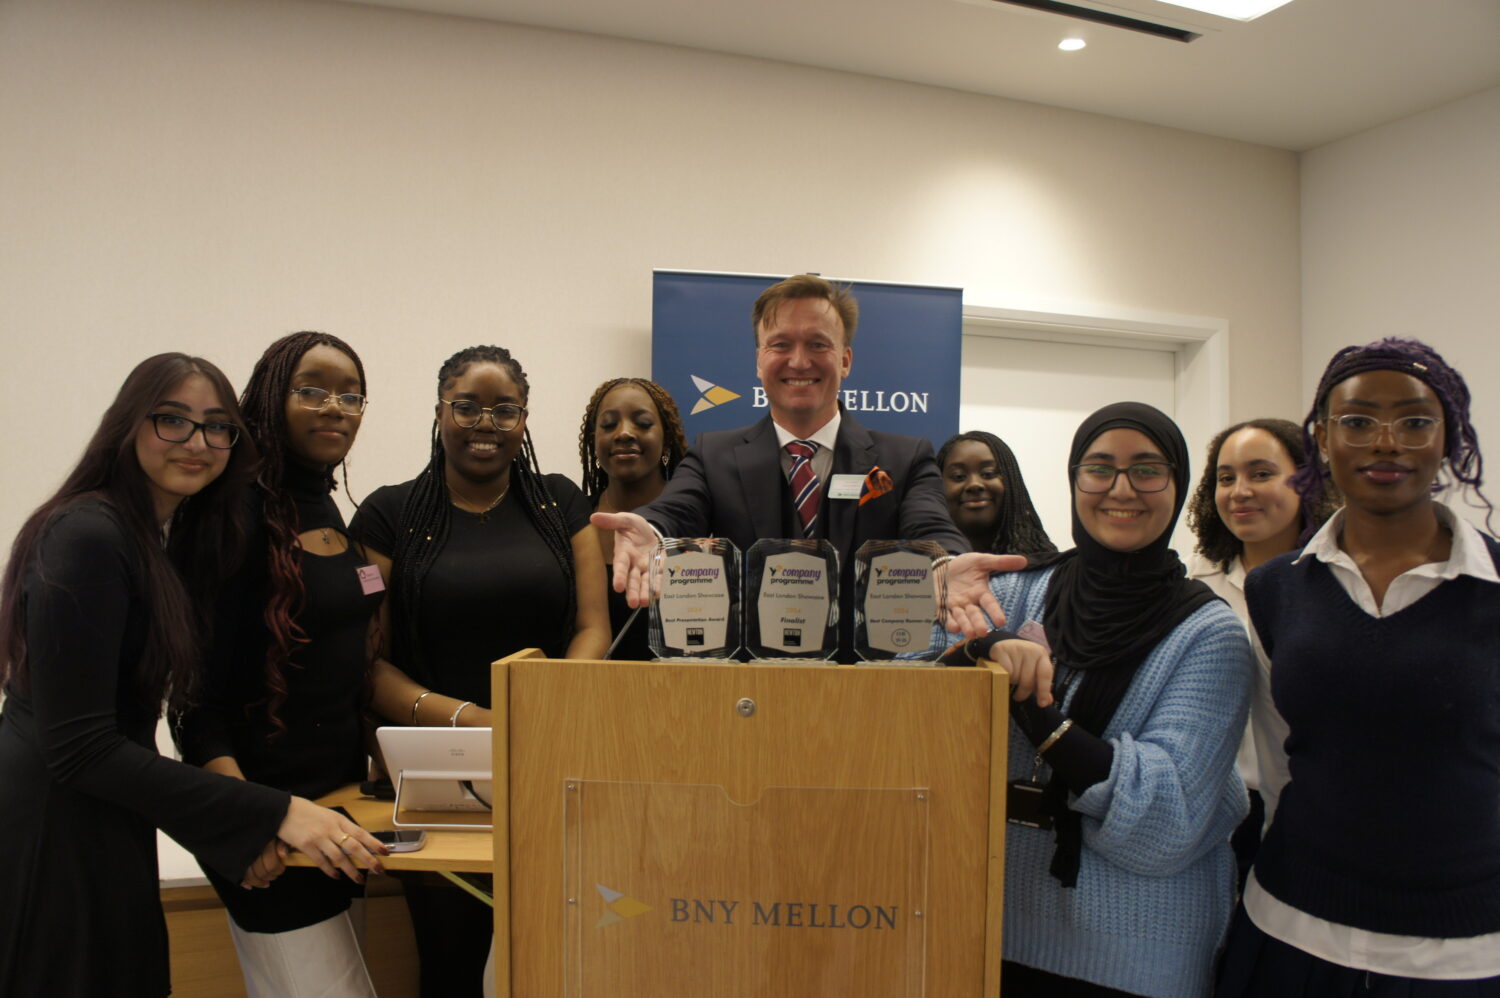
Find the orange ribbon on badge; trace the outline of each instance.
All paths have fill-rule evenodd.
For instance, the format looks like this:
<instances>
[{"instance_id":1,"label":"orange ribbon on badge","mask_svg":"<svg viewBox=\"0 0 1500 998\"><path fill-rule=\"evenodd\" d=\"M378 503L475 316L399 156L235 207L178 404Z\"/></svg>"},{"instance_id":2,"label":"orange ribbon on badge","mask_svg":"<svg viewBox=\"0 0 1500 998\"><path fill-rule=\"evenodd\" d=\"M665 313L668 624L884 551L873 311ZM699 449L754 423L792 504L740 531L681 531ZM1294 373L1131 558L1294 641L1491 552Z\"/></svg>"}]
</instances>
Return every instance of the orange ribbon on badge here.
<instances>
[{"instance_id":1,"label":"orange ribbon on badge","mask_svg":"<svg viewBox=\"0 0 1500 998\"><path fill-rule=\"evenodd\" d=\"M862 506L867 502L877 498L892 491L894 487L891 477L877 465L866 476L862 484L858 505Z\"/></svg>"}]
</instances>

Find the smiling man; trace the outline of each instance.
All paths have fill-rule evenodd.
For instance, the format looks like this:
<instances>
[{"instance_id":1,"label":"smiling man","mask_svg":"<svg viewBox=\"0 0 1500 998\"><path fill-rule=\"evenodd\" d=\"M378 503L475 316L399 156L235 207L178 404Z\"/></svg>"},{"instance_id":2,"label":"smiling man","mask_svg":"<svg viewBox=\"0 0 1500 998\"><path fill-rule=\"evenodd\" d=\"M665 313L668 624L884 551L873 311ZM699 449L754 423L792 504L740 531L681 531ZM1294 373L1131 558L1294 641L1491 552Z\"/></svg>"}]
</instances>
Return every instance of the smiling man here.
<instances>
[{"instance_id":1,"label":"smiling man","mask_svg":"<svg viewBox=\"0 0 1500 998\"><path fill-rule=\"evenodd\" d=\"M840 385L851 369L859 306L849 291L814 275L795 275L765 289L751 310L758 372L771 414L747 428L702 434L658 499L635 513L593 515L596 526L616 530L614 574L616 588L626 592L633 606L647 602L646 570L658 533L668 537L726 536L744 553L759 538L818 538L831 540L840 558L840 661L853 661L853 555L868 540L932 540L951 553L967 552L970 547L949 516L931 446L926 439L871 430L857 423L839 404ZM861 504L859 486L873 472L885 491Z\"/></svg>"}]
</instances>

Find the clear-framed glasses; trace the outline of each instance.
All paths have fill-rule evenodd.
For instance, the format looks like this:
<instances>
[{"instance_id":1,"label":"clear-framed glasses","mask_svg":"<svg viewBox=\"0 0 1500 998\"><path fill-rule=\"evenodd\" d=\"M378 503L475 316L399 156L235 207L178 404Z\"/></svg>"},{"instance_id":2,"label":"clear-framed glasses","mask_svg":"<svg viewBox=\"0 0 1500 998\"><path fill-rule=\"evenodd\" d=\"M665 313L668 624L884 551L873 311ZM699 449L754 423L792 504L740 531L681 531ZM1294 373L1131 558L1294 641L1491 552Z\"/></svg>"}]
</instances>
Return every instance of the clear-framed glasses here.
<instances>
[{"instance_id":1,"label":"clear-framed glasses","mask_svg":"<svg viewBox=\"0 0 1500 998\"><path fill-rule=\"evenodd\" d=\"M1085 463L1073 466L1072 470L1074 483L1079 491L1092 494L1106 493L1112 489L1119 475L1125 474L1132 488L1141 493L1155 493L1164 491L1172 481L1173 465L1168 463L1144 462L1121 468L1106 464Z\"/></svg>"},{"instance_id":2,"label":"clear-framed glasses","mask_svg":"<svg viewBox=\"0 0 1500 998\"><path fill-rule=\"evenodd\" d=\"M205 442L209 447L217 449L231 449L239 438L240 427L232 423L217 421L199 422L178 414L168 413L152 413L148 417L153 423L156 436L163 441L175 443L187 442L197 431L202 431Z\"/></svg>"},{"instance_id":3,"label":"clear-framed glasses","mask_svg":"<svg viewBox=\"0 0 1500 998\"><path fill-rule=\"evenodd\" d=\"M1387 421L1378 420L1371 416L1360 414L1346 414L1328 417L1328 421L1345 444L1359 448L1373 446L1383 430L1389 429L1395 444L1404 449L1417 449L1425 447L1432 443L1442 422L1441 418L1428 415L1410 415Z\"/></svg>"},{"instance_id":4,"label":"clear-framed glasses","mask_svg":"<svg viewBox=\"0 0 1500 998\"><path fill-rule=\"evenodd\" d=\"M465 400L452 401L439 399L440 402L449 406L455 424L462 428L473 428L479 424L484 415L488 414L495 428L500 431L508 431L514 429L521 421L527 411L526 407L509 403L504 403L491 407L482 407L476 402Z\"/></svg>"},{"instance_id":5,"label":"clear-framed glasses","mask_svg":"<svg viewBox=\"0 0 1500 998\"><path fill-rule=\"evenodd\" d=\"M351 393L335 395L323 389L314 387L291 388L290 394L296 397L301 408L317 411L324 409L330 399L336 400L339 409L347 415L359 415L364 411L368 403L367 397L361 394Z\"/></svg>"}]
</instances>

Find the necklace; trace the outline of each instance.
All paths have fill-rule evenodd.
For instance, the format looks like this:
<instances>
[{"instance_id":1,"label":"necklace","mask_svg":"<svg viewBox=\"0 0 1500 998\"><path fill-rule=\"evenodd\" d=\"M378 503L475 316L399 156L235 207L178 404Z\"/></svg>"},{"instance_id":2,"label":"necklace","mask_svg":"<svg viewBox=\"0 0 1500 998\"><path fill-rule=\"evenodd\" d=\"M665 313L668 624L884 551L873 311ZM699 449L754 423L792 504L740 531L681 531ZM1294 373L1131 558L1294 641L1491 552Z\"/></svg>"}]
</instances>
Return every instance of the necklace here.
<instances>
[{"instance_id":1,"label":"necklace","mask_svg":"<svg viewBox=\"0 0 1500 998\"><path fill-rule=\"evenodd\" d=\"M480 524L487 522L488 514L498 506L508 493L510 484L508 481L505 487L485 508L470 511L477 512ZM471 499L449 485L450 490L461 499L470 506L476 507L481 504Z\"/></svg>"}]
</instances>

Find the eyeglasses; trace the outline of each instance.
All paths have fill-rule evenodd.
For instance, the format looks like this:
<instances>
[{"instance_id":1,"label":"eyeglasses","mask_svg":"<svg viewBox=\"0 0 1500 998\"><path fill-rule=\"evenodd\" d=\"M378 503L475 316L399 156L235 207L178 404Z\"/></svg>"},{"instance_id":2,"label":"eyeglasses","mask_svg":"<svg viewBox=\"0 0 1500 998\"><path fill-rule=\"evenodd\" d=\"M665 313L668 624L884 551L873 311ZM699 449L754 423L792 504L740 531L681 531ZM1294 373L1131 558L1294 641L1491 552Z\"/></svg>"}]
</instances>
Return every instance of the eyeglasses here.
<instances>
[{"instance_id":1,"label":"eyeglasses","mask_svg":"<svg viewBox=\"0 0 1500 998\"><path fill-rule=\"evenodd\" d=\"M494 427L500 431L509 431L517 426L527 411L527 407L506 403L491 407L482 407L476 402L465 400L452 401L439 399L440 402L449 406L455 424L461 428L473 428L480 423L484 415L488 414Z\"/></svg>"},{"instance_id":2,"label":"eyeglasses","mask_svg":"<svg viewBox=\"0 0 1500 998\"><path fill-rule=\"evenodd\" d=\"M165 442L182 443L189 441L195 433L201 430L206 444L214 449L229 449L233 447L240 435L240 427L234 424L220 421L198 422L184 416L168 413L152 413L147 418L151 420L157 437Z\"/></svg>"},{"instance_id":3,"label":"eyeglasses","mask_svg":"<svg viewBox=\"0 0 1500 998\"><path fill-rule=\"evenodd\" d=\"M1360 448L1374 445L1383 430L1389 429L1395 444L1404 449L1419 449L1431 444L1442 421L1440 418L1426 415L1410 415L1387 421L1377 420L1370 416L1359 414L1345 414L1328 417L1328 422L1335 428L1340 439L1347 445Z\"/></svg>"},{"instance_id":4,"label":"eyeglasses","mask_svg":"<svg viewBox=\"0 0 1500 998\"><path fill-rule=\"evenodd\" d=\"M1140 463L1123 468L1102 464L1080 464L1072 467L1074 484L1079 491L1090 494L1111 492L1120 474L1125 474L1132 488L1141 493L1155 493L1164 491L1172 481L1173 465L1166 463Z\"/></svg>"},{"instance_id":5,"label":"eyeglasses","mask_svg":"<svg viewBox=\"0 0 1500 998\"><path fill-rule=\"evenodd\" d=\"M347 415L359 415L364 411L368 403L367 396L355 393L348 393L335 396L326 390L312 387L291 388L290 394L297 397L300 406L308 410L321 411L331 399L336 401L339 409Z\"/></svg>"}]
</instances>

